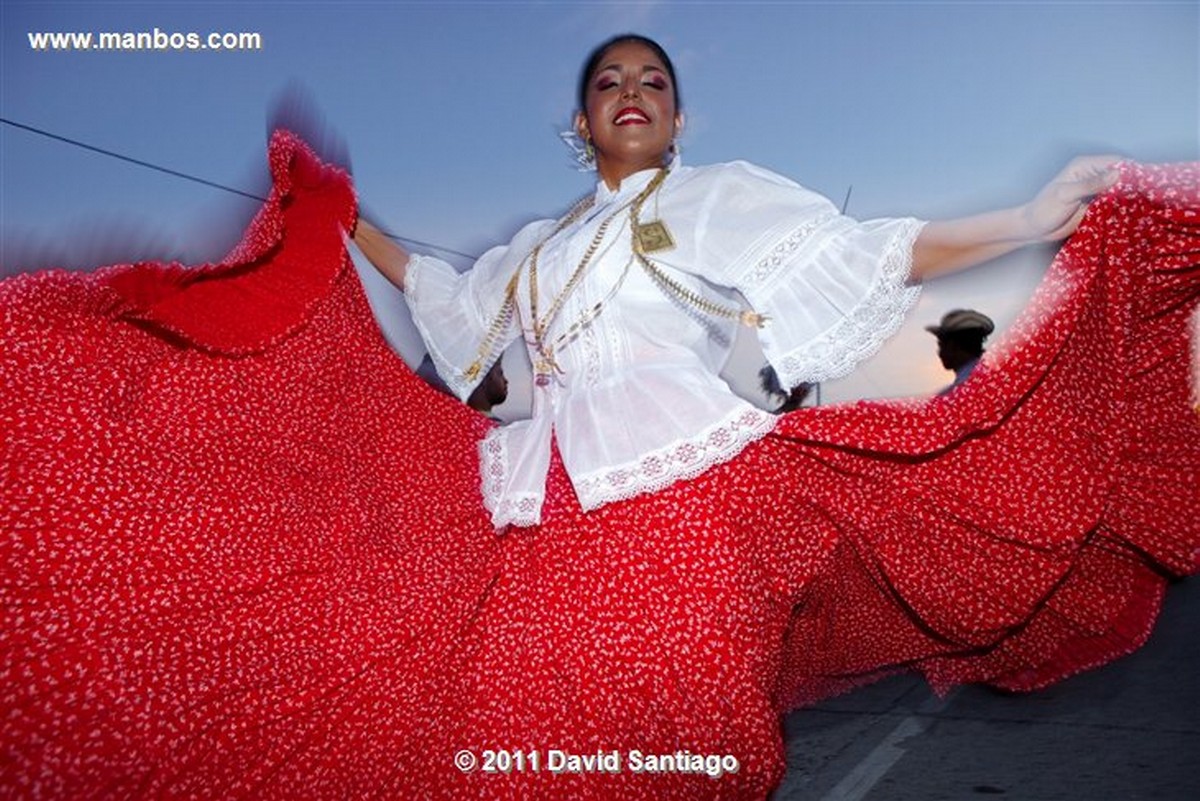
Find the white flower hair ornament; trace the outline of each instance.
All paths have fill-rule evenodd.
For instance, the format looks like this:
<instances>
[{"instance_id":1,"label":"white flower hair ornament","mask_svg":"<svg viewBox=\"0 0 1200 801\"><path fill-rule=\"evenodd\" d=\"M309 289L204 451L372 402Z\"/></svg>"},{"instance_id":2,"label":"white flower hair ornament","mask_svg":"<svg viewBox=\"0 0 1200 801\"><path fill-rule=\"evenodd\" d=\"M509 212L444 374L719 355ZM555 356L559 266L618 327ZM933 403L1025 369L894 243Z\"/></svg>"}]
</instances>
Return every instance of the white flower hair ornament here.
<instances>
[{"instance_id":1,"label":"white flower hair ornament","mask_svg":"<svg viewBox=\"0 0 1200 801\"><path fill-rule=\"evenodd\" d=\"M580 172L592 172L596 171L595 154L593 148L581 138L575 130L567 130L559 133L559 137L571 152L576 170Z\"/></svg>"}]
</instances>

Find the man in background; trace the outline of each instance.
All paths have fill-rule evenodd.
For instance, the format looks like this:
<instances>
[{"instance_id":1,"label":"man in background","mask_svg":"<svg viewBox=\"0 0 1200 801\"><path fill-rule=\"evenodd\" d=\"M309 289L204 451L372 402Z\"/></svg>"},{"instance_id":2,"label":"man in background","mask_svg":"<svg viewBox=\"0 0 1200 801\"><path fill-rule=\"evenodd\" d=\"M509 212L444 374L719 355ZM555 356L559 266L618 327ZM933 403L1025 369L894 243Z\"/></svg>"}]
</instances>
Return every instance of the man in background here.
<instances>
[{"instance_id":1,"label":"man in background","mask_svg":"<svg viewBox=\"0 0 1200 801\"><path fill-rule=\"evenodd\" d=\"M949 393L967 379L978 363L984 352L983 343L994 330L994 323L989 317L977 311L969 309L957 309L946 313L938 324L926 326L926 330L934 334L938 341L938 355L943 367L956 373L954 381L937 394L942 395Z\"/></svg>"}]
</instances>

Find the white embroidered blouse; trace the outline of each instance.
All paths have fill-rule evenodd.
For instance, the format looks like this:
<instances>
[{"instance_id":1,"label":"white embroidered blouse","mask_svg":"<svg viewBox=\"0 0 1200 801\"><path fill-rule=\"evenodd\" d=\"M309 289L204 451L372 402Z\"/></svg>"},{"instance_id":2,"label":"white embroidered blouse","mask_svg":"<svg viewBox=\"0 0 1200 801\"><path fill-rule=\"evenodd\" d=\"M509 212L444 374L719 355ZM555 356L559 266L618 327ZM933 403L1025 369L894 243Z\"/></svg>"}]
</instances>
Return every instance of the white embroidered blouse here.
<instances>
[{"instance_id":1,"label":"white embroidered blouse","mask_svg":"<svg viewBox=\"0 0 1200 801\"><path fill-rule=\"evenodd\" d=\"M658 283L635 258L628 209L614 216L578 284L565 298L543 341L556 341L574 325L577 331L555 349L556 372L547 386L535 386L531 418L494 429L480 445L483 499L496 527L539 523L553 438L584 510L662 488L727 460L772 429L777 418L738 397L718 375L731 350L736 322L704 311ZM830 201L782 177L743 161L695 168L675 164L658 190L646 199L638 220L664 222L675 246L646 254L667 276L695 294L729 308L741 303L732 290L770 320L758 333L765 354L786 386L844 376L897 329L920 290L908 284L913 242L924 223L910 218L859 222L839 214ZM440 375L464 399L475 385L465 374L500 314L510 279L520 270L515 315L502 324L479 375L520 335L536 363L530 313L529 254L544 239L537 266L539 315L544 316L578 267L602 223L648 186L656 170L630 175L615 192L599 182L592 207L554 236L555 220L527 224L508 245L489 250L464 274L438 259L413 255L406 272L405 297ZM600 312L581 326L599 303Z\"/></svg>"}]
</instances>

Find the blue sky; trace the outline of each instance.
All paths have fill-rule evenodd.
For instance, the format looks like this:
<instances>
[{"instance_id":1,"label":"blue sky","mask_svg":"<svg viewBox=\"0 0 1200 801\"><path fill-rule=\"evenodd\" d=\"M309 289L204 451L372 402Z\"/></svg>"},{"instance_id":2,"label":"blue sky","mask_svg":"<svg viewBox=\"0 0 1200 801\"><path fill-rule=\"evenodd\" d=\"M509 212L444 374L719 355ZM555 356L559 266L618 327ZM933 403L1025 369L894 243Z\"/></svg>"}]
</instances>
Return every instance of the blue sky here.
<instances>
[{"instance_id":1,"label":"blue sky","mask_svg":"<svg viewBox=\"0 0 1200 801\"><path fill-rule=\"evenodd\" d=\"M656 37L676 59L688 122L682 145L689 164L748 158L841 201L852 184L849 212L855 216L949 216L1022 201L1075 153L1110 152L1149 162L1200 158L1200 4L1192 2L547 3L485 2L0 2L0 113L3 117L226 185L262 190L267 115L287 86L299 87L348 148L360 197L373 214L399 234L475 254L502 240L525 220L560 214L593 180L574 171L555 133L570 122L577 70L590 47L610 34L632 30ZM193 261L219 258L255 207L253 202L0 125L0 232L4 270L169 254ZM958 304L977 306L1008 325L1049 257L1036 251L930 285L905 331L855 377L826 388L826 399L925 393L948 381L921 326ZM152 31L248 31L262 34L263 49L251 52L34 52L26 34L41 31ZM374 286L371 293L386 321L398 304ZM398 338L405 339L403 322L389 323Z\"/></svg>"}]
</instances>

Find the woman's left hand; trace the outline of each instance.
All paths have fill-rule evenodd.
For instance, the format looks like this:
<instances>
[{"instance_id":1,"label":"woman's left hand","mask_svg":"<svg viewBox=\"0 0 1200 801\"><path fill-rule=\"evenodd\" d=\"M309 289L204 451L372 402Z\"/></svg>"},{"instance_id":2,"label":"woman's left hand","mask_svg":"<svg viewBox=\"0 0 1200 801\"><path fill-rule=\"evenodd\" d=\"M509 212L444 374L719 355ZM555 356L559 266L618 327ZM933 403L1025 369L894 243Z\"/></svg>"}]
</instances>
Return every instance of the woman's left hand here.
<instances>
[{"instance_id":1,"label":"woman's left hand","mask_svg":"<svg viewBox=\"0 0 1200 801\"><path fill-rule=\"evenodd\" d=\"M1076 229L1083 217L1091 198L1114 184L1119 177L1115 166L1120 158L1112 155L1076 157L1030 201L1022 209L1022 215L1028 227L1028 241L1056 241L1066 238Z\"/></svg>"}]
</instances>

